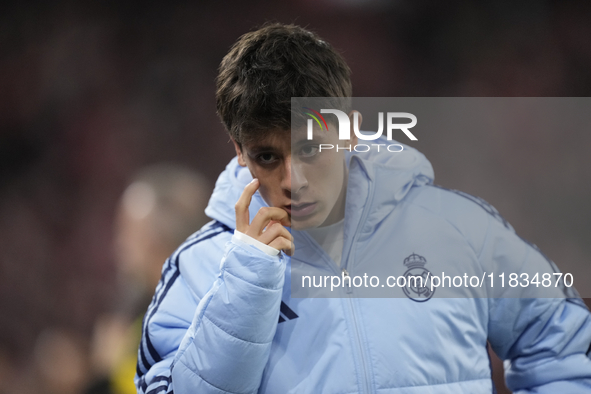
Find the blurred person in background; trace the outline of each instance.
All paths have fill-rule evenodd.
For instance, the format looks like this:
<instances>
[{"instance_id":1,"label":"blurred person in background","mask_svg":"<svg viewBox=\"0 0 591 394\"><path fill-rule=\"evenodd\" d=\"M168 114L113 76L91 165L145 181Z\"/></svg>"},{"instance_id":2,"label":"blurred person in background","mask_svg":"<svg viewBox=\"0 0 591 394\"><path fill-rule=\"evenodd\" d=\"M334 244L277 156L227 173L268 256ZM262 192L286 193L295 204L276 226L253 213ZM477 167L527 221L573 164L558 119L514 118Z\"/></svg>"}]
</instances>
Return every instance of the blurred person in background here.
<instances>
[{"instance_id":1,"label":"blurred person in background","mask_svg":"<svg viewBox=\"0 0 591 394\"><path fill-rule=\"evenodd\" d=\"M34 353L36 380L36 388L44 393L51 394L77 394L81 393L89 376L88 354L86 343L77 333L58 328L47 328L41 333L36 342Z\"/></svg>"},{"instance_id":2,"label":"blurred person in background","mask_svg":"<svg viewBox=\"0 0 591 394\"><path fill-rule=\"evenodd\" d=\"M143 315L160 277L163 264L174 249L208 220L204 213L211 187L208 182L201 174L179 165L169 164L156 164L139 171L122 195L116 216L114 245L117 264L120 296L113 312L99 317L96 322L91 349L91 361L96 379L86 392L98 394L103 393L124 394L137 392L133 383Z\"/></svg>"}]
</instances>

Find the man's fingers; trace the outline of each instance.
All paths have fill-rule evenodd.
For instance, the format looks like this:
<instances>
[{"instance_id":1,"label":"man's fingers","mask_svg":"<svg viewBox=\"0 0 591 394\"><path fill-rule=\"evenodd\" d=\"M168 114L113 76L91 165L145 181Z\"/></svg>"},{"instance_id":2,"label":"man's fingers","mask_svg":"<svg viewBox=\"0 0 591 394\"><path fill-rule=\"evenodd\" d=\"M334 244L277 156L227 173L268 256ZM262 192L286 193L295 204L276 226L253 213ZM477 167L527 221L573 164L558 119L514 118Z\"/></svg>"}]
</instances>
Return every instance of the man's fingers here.
<instances>
[{"instance_id":1,"label":"man's fingers","mask_svg":"<svg viewBox=\"0 0 591 394\"><path fill-rule=\"evenodd\" d=\"M283 237L278 237L268 245L276 249L281 250L288 255L291 256L293 255L295 248L295 247L292 241Z\"/></svg>"},{"instance_id":2,"label":"man's fingers","mask_svg":"<svg viewBox=\"0 0 591 394\"><path fill-rule=\"evenodd\" d=\"M289 240L293 241L293 237L286 228L276 221L274 224L268 226L265 232L260 236L259 241L263 243L268 245L275 239L281 236Z\"/></svg>"},{"instance_id":3,"label":"man's fingers","mask_svg":"<svg viewBox=\"0 0 591 394\"><path fill-rule=\"evenodd\" d=\"M236 229L242 233L246 233L249 226L249 208L251 201L252 197L260 185L258 179L254 178L244 189L240 197L235 206L236 220Z\"/></svg>"},{"instance_id":4,"label":"man's fingers","mask_svg":"<svg viewBox=\"0 0 591 394\"><path fill-rule=\"evenodd\" d=\"M263 233L263 229L268 226L271 221L279 222L281 225L289 227L291 225L290 218L288 214L285 210L279 208L273 207L262 207L258 212L254 218L248 229L248 235L258 239L261 234Z\"/></svg>"},{"instance_id":5,"label":"man's fingers","mask_svg":"<svg viewBox=\"0 0 591 394\"><path fill-rule=\"evenodd\" d=\"M251 224L249 221L249 208L252 197L261 184L256 178L245 187L240 197L235 206L236 220L236 229L241 232L270 246L283 251L288 255L292 255L294 251L293 238L289 232L284 226L290 226L291 224L289 215L285 210L274 207L265 207L261 208L254 218Z\"/></svg>"},{"instance_id":6,"label":"man's fingers","mask_svg":"<svg viewBox=\"0 0 591 394\"><path fill-rule=\"evenodd\" d=\"M273 224L278 223L279 223L279 222L272 220L271 220L263 230L263 232L270 228Z\"/></svg>"}]
</instances>

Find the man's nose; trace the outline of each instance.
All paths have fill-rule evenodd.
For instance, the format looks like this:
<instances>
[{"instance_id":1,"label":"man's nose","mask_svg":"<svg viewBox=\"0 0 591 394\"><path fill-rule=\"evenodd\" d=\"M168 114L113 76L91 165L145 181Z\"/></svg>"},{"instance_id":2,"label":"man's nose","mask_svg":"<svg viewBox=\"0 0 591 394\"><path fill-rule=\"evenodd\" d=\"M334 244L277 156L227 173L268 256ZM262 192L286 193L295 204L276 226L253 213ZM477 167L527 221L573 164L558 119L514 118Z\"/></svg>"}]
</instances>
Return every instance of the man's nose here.
<instances>
[{"instance_id":1,"label":"man's nose","mask_svg":"<svg viewBox=\"0 0 591 394\"><path fill-rule=\"evenodd\" d=\"M284 174L282 187L286 190L289 190L291 193L296 194L300 192L303 188L307 186L307 180L302 169L300 165L292 162L291 157L288 157L285 162Z\"/></svg>"}]
</instances>

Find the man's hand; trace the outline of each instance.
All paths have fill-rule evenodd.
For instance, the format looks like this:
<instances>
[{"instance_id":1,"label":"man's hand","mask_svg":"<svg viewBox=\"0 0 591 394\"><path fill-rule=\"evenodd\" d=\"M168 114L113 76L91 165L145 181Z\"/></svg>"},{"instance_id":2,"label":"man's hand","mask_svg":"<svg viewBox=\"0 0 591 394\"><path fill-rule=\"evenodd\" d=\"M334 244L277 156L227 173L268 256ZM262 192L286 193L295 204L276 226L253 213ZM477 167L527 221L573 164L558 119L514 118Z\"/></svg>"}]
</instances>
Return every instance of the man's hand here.
<instances>
[{"instance_id":1,"label":"man's hand","mask_svg":"<svg viewBox=\"0 0 591 394\"><path fill-rule=\"evenodd\" d=\"M251 224L249 218L249 207L252 197L260 185L258 179L255 179L245 187L241 196L235 206L236 220L236 229L240 232L276 249L281 250L288 255L292 256L294 249L293 238L289 232L284 226L290 226L291 224L289 215L285 210L274 207L264 207L259 210Z\"/></svg>"}]
</instances>

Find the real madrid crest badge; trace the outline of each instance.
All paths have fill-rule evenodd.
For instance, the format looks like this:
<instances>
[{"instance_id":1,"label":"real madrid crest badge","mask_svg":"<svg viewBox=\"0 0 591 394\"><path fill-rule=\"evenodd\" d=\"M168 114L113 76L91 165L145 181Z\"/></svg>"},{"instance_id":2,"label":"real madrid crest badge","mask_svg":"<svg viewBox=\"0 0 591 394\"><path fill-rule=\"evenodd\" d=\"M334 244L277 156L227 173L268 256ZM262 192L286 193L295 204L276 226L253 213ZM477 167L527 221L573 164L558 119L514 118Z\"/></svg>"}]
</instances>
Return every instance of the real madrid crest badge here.
<instances>
[{"instance_id":1,"label":"real madrid crest badge","mask_svg":"<svg viewBox=\"0 0 591 394\"><path fill-rule=\"evenodd\" d=\"M435 289L431 290L429 286L429 281L432 275L431 272L424 267L427 262L427 260L423 257L414 253L404 259L404 265L408 267L407 271L403 274L406 280L406 286L402 288L406 296L412 300L418 302L424 302L428 300L433 296Z\"/></svg>"}]
</instances>

